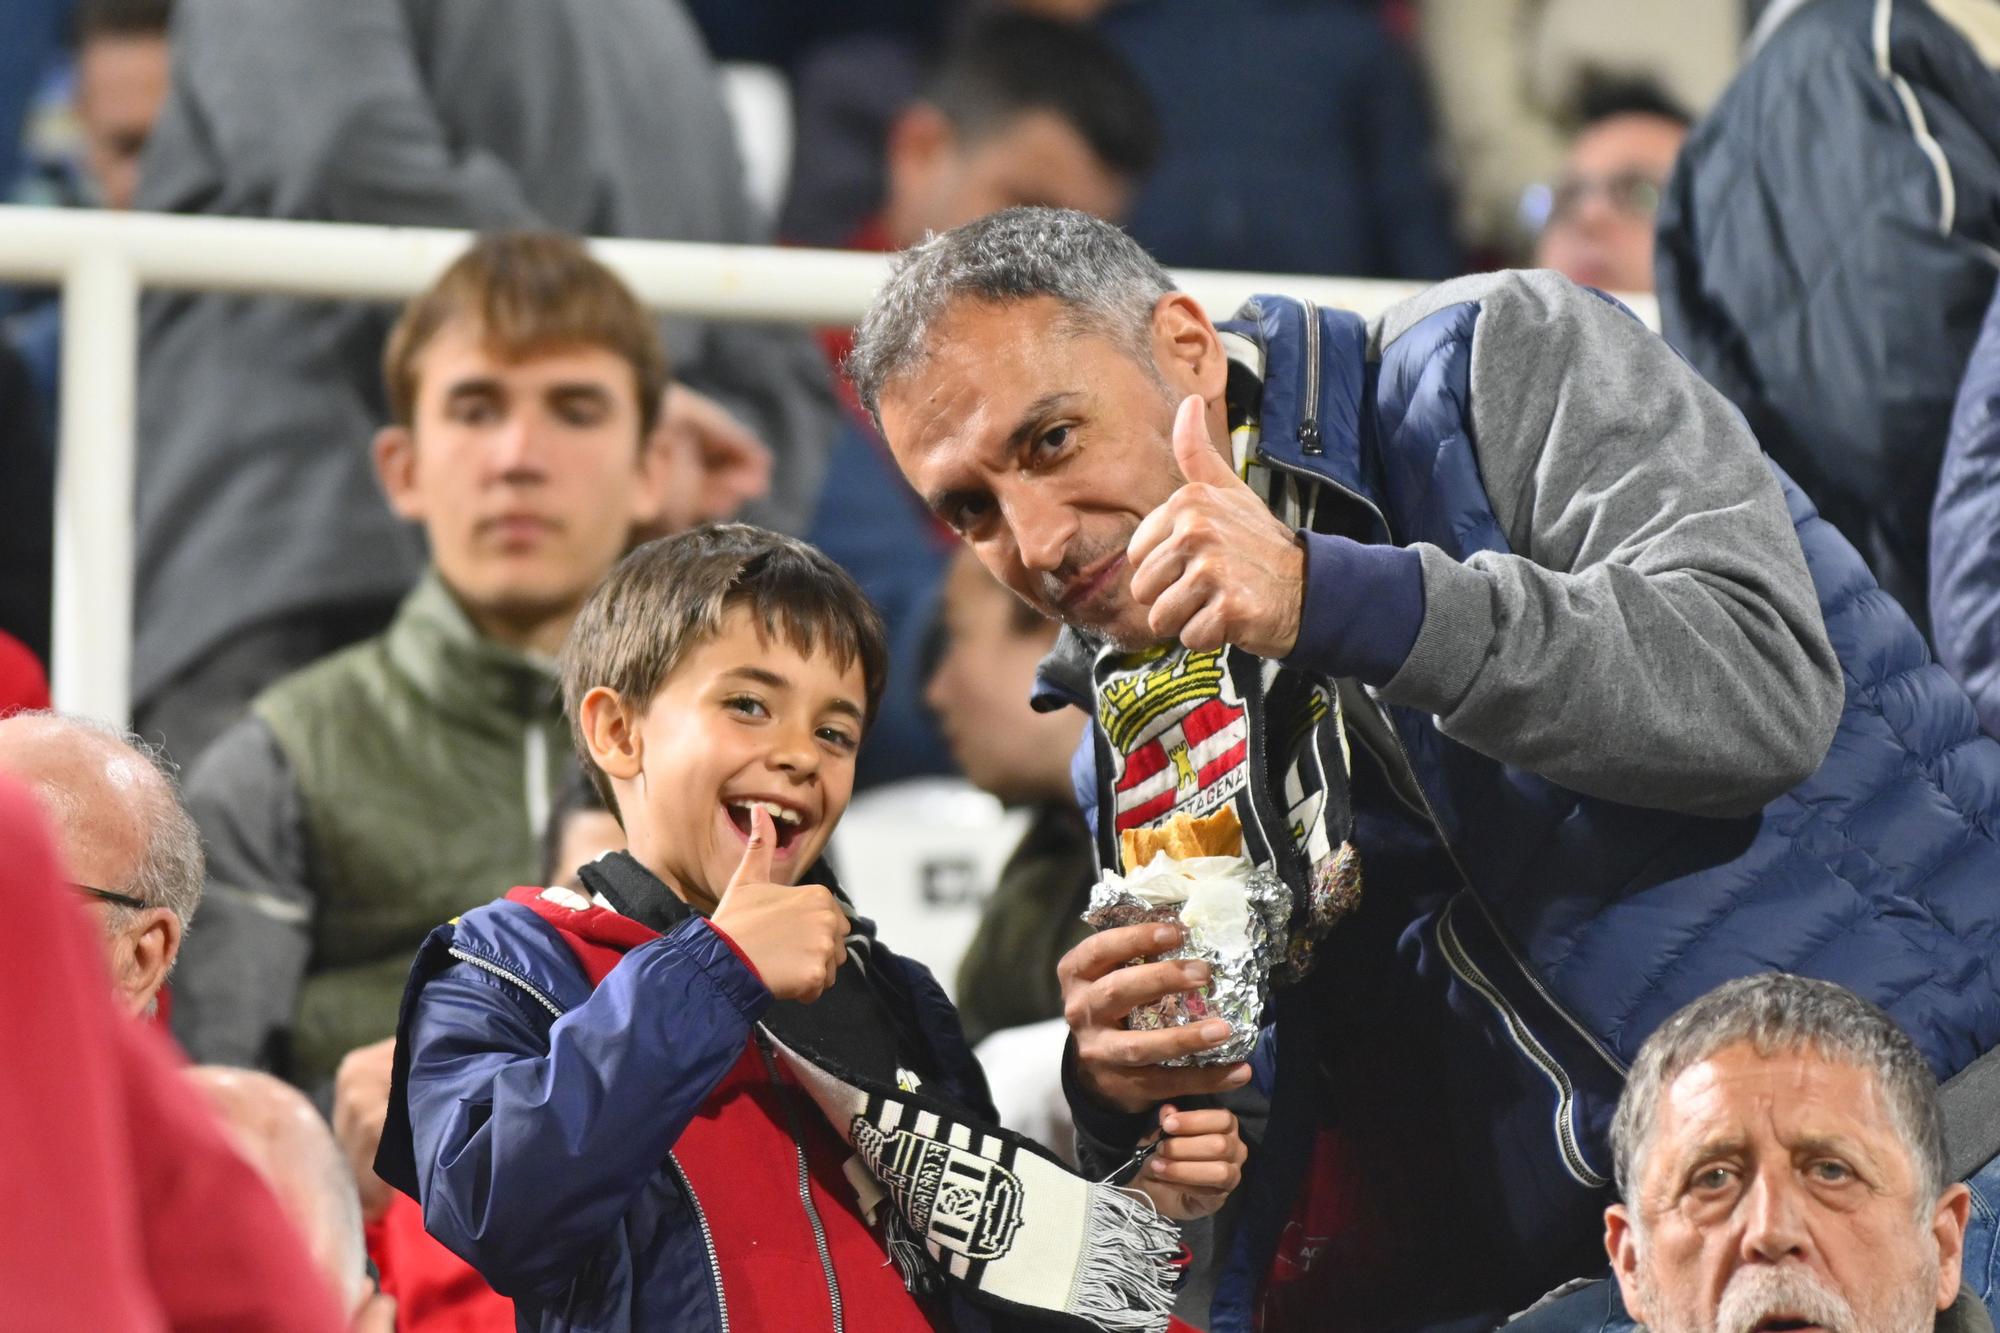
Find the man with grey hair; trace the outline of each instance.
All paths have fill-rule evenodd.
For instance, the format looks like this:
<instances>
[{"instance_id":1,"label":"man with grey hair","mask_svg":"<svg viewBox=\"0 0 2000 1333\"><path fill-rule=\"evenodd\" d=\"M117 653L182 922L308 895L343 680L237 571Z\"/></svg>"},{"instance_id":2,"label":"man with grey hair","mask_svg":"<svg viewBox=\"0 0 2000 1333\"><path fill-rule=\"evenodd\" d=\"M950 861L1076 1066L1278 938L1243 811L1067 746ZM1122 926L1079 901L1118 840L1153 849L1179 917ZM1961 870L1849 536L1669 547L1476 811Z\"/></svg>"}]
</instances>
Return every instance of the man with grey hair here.
<instances>
[{"instance_id":1,"label":"man with grey hair","mask_svg":"<svg viewBox=\"0 0 2000 1333\"><path fill-rule=\"evenodd\" d=\"M157 750L137 736L90 718L37 710L0 718L0 770L26 783L46 815L74 890L89 900L105 942L107 959L120 1005L135 1015L153 1011L200 900L205 878L200 835L182 804L171 769Z\"/></svg>"},{"instance_id":2,"label":"man with grey hair","mask_svg":"<svg viewBox=\"0 0 2000 1333\"><path fill-rule=\"evenodd\" d=\"M1093 715L1076 770L1109 868L1125 831L1233 809L1249 856L1293 890L1277 990L1263 1016L1237 1006L1182 1026L1127 1031L1134 1011L1207 981L1171 927L1106 930L1074 948L1059 968L1073 1044L1066 1070L1083 1153L1108 1165L1129 1159L1163 1103L1254 1086L1271 1100L1210 1314L1217 1324L1322 1330L1486 1326L1597 1260L1611 1112L1638 1045L1677 1008L1734 975L1810 970L1881 1002L1943 1076L2000 1047L2000 745L1979 736L1967 703L1843 540L1765 460L1738 413L1624 309L1551 273L1491 273L1452 281L1367 319L1283 295L1258 296L1220 325L1117 228L1060 209L1015 209L967 224L910 250L860 326L851 368L916 492L1017 596L1068 627L1041 671L1039 702ZM1263 1027L1251 1063L1202 1062L1234 1025Z\"/></svg>"},{"instance_id":3,"label":"man with grey hair","mask_svg":"<svg viewBox=\"0 0 2000 1333\"><path fill-rule=\"evenodd\" d=\"M1641 1047L1610 1132L1622 1201L1605 1213L1605 1242L1627 1310L1654 1333L1750 1333L1754 1330L1814 1327L1838 1333L1927 1333L1934 1329L1993 1329L1974 1296L1958 1297L1971 1192L1948 1178L1936 1080L1915 1045L1880 1009L1838 985L1772 972L1725 984L1675 1014Z\"/></svg>"}]
</instances>

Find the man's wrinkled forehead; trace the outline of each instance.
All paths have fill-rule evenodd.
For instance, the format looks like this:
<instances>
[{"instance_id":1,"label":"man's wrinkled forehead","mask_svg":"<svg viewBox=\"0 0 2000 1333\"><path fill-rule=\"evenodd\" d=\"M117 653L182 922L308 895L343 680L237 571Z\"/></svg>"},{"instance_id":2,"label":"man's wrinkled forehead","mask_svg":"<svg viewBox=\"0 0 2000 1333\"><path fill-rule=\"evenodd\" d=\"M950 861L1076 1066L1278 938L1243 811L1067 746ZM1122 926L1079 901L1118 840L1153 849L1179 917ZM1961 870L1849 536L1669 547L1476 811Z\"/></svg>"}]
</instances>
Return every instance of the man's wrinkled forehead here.
<instances>
[{"instance_id":1,"label":"man's wrinkled forehead","mask_svg":"<svg viewBox=\"0 0 2000 1333\"><path fill-rule=\"evenodd\" d=\"M1040 296L1007 301L960 296L928 323L921 344L905 366L884 385L881 395L882 423L892 451L901 457L905 450L927 453L940 444L976 438L981 431L1009 427L1022 408L1040 398L1069 388L1066 353L1078 340L1094 331L1064 303L1055 297Z\"/></svg>"}]
</instances>

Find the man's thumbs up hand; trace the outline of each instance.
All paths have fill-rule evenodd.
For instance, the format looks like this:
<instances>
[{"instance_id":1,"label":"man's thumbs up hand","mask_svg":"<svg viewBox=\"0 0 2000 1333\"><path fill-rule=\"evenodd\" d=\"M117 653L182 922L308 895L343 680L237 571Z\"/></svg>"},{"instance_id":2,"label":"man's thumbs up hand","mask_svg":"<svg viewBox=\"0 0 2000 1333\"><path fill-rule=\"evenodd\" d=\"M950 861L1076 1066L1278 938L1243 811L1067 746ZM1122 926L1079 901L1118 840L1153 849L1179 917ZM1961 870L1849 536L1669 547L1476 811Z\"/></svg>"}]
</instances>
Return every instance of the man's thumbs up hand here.
<instances>
[{"instance_id":1,"label":"man's thumbs up hand","mask_svg":"<svg viewBox=\"0 0 2000 1333\"><path fill-rule=\"evenodd\" d=\"M811 1002L833 985L844 952L849 919L830 891L818 885L787 886L769 882L775 835L770 814L761 806L751 807L751 834L742 859L717 905L710 921L749 959L773 997Z\"/></svg>"},{"instance_id":2,"label":"man's thumbs up hand","mask_svg":"<svg viewBox=\"0 0 2000 1333\"><path fill-rule=\"evenodd\" d=\"M1230 644L1266 658L1285 657L1297 642L1306 560L1301 540L1277 518L1217 450L1208 433L1205 402L1197 395L1181 402L1173 426L1172 449L1186 483L1139 525L1127 548L1133 597L1150 608L1149 625L1159 635L1177 637L1189 649L1206 650Z\"/></svg>"}]
</instances>

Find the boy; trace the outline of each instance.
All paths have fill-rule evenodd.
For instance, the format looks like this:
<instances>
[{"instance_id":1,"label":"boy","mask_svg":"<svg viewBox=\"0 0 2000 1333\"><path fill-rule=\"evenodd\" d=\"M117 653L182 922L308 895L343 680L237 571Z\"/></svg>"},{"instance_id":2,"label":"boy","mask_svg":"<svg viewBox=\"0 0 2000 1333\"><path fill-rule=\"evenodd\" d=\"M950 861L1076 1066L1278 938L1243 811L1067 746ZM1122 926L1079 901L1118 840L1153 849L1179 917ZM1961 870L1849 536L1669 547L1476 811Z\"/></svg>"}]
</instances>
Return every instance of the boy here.
<instances>
[{"instance_id":1,"label":"boy","mask_svg":"<svg viewBox=\"0 0 2000 1333\"><path fill-rule=\"evenodd\" d=\"M827 884L818 859L851 794L856 751L881 695L886 656L879 620L850 578L811 546L753 528L727 525L647 544L623 560L580 612L563 653L563 689L579 754L621 819L631 847L580 868L584 891L522 889L435 932L418 957L402 1010L390 1117L376 1169L422 1202L427 1228L513 1298L524 1328L907 1329L986 1326L981 1306L1081 1325L1117 1316L1125 1328L1165 1328L1175 1231L1132 1195L1076 1179L1040 1150L994 1128L986 1087L949 1003L927 971L884 950ZM1141 1173L1151 1199L1178 1217L1211 1212L1235 1184L1244 1150L1226 1111L1169 1115L1167 1139Z\"/></svg>"}]
</instances>

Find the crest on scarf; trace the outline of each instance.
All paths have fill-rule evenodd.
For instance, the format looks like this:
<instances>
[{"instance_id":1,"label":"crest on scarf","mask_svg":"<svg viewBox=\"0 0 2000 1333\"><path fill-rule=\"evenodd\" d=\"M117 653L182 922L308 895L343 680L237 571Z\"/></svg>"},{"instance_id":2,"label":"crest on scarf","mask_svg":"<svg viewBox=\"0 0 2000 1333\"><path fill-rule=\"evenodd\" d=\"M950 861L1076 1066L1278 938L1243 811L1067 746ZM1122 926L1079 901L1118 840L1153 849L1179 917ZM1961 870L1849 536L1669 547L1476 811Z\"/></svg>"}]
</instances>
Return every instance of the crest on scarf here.
<instances>
[{"instance_id":1,"label":"crest on scarf","mask_svg":"<svg viewBox=\"0 0 2000 1333\"><path fill-rule=\"evenodd\" d=\"M937 1126L932 1135L898 1127L900 1107L879 1105L853 1120L849 1134L854 1148L896 1202L898 1211L938 1248L959 1257L952 1265L993 1262L1007 1255L1021 1226L1023 1193L1019 1177L1004 1163L971 1150L976 1138L1008 1157L1012 1151L998 1140L975 1135L966 1125Z\"/></svg>"}]
</instances>

